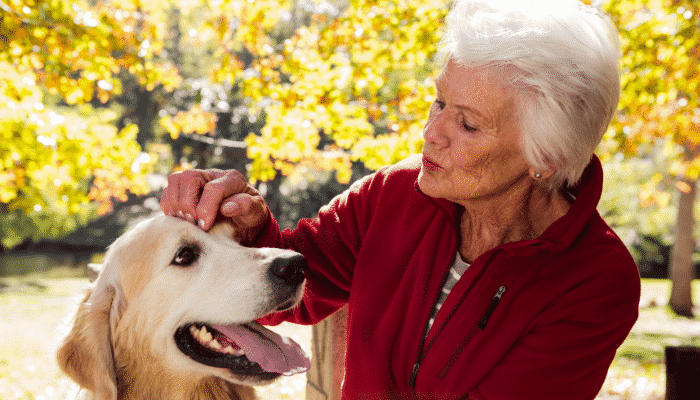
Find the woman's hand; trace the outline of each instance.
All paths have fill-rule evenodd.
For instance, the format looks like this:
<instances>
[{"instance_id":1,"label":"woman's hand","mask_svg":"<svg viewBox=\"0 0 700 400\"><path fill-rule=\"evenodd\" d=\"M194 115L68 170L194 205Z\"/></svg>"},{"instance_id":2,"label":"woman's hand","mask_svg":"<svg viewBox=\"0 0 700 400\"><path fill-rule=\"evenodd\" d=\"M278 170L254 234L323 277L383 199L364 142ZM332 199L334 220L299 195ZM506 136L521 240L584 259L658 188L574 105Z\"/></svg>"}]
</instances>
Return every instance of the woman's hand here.
<instances>
[{"instance_id":1,"label":"woman's hand","mask_svg":"<svg viewBox=\"0 0 700 400\"><path fill-rule=\"evenodd\" d=\"M264 200L257 190L250 185L242 174L235 170L212 170L188 170L171 174L168 179L168 185L164 190L161 196L160 205L163 212L168 215L175 216L185 219L206 231L213 225L218 216L227 218L235 225L237 233L244 239L253 240L268 218L268 210Z\"/></svg>"}]
</instances>

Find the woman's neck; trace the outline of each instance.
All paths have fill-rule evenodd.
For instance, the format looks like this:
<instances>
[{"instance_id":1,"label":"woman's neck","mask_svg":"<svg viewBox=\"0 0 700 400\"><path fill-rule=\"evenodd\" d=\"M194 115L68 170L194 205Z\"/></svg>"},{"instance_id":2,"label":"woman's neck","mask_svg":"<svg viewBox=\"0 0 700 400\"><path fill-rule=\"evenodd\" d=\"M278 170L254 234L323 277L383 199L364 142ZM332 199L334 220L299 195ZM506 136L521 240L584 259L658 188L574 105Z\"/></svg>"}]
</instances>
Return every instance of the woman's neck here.
<instances>
[{"instance_id":1,"label":"woman's neck","mask_svg":"<svg viewBox=\"0 0 700 400\"><path fill-rule=\"evenodd\" d=\"M562 194L557 191L551 191L533 182L513 188L506 192L484 199L463 200L458 202L463 208L461 215L460 226L461 242L459 252L463 259L468 262L472 262L475 258L487 251L505 243L533 239L541 235L551 224L568 212L570 204Z\"/></svg>"}]
</instances>

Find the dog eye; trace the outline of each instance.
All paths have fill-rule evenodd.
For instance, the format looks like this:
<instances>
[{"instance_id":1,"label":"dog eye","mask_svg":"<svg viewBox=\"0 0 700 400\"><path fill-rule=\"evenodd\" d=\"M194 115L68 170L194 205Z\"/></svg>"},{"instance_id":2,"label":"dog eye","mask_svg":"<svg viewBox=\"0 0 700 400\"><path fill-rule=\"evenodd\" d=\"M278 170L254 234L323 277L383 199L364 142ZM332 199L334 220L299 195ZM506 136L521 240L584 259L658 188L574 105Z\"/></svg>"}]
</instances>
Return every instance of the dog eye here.
<instances>
[{"instance_id":1,"label":"dog eye","mask_svg":"<svg viewBox=\"0 0 700 400\"><path fill-rule=\"evenodd\" d=\"M195 247L186 245L186 246L181 247L175 255L171 263L172 265L187 267L191 265L198 259L199 255L199 249Z\"/></svg>"}]
</instances>

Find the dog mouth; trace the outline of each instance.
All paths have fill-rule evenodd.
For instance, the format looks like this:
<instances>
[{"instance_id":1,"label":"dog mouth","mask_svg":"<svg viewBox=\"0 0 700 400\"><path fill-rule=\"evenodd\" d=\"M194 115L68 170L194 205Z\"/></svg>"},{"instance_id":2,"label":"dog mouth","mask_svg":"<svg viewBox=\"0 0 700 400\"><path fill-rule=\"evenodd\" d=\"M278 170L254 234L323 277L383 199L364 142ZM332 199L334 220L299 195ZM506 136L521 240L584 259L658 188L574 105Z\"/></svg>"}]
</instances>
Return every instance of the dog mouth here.
<instances>
[{"instance_id":1,"label":"dog mouth","mask_svg":"<svg viewBox=\"0 0 700 400\"><path fill-rule=\"evenodd\" d=\"M243 324L221 325L214 324L193 323L182 326L175 332L174 339L181 352L198 363L218 368L225 368L234 374L259 378L263 380L271 380L283 375L290 375L306 372L310 367L310 361L299 344L270 330L255 322Z\"/></svg>"}]
</instances>

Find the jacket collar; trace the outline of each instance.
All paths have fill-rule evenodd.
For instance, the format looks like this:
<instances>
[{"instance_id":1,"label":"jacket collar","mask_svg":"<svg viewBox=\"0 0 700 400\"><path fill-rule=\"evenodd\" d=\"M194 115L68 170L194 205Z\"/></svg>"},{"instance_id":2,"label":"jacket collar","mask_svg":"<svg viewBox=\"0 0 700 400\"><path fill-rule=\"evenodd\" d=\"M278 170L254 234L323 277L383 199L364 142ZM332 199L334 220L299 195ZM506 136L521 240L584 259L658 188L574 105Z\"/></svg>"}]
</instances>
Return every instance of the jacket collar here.
<instances>
[{"instance_id":1,"label":"jacket collar","mask_svg":"<svg viewBox=\"0 0 700 400\"><path fill-rule=\"evenodd\" d=\"M559 252L568 249L582 231L593 215L597 213L596 208L601 197L603 184L603 171L601 163L597 156L593 156L585 169L578 183L567 191L575 198L568 212L548 227L542 235L536 239L507 243L498 247L518 254L536 252L543 248L552 251ZM456 232L459 232L459 209L457 204L448 200L432 198L421 191L416 177L414 184L415 190L423 196L437 205L441 210L447 214Z\"/></svg>"},{"instance_id":2,"label":"jacket collar","mask_svg":"<svg viewBox=\"0 0 700 400\"><path fill-rule=\"evenodd\" d=\"M579 182L568 190L575 198L568 212L562 217L553 223L538 239L545 242L546 247L554 251L562 251L569 247L584 229L591 219L592 216L597 213L596 209L601 197L603 185L603 171L601 163L597 156L594 155L588 165L585 169Z\"/></svg>"}]
</instances>

